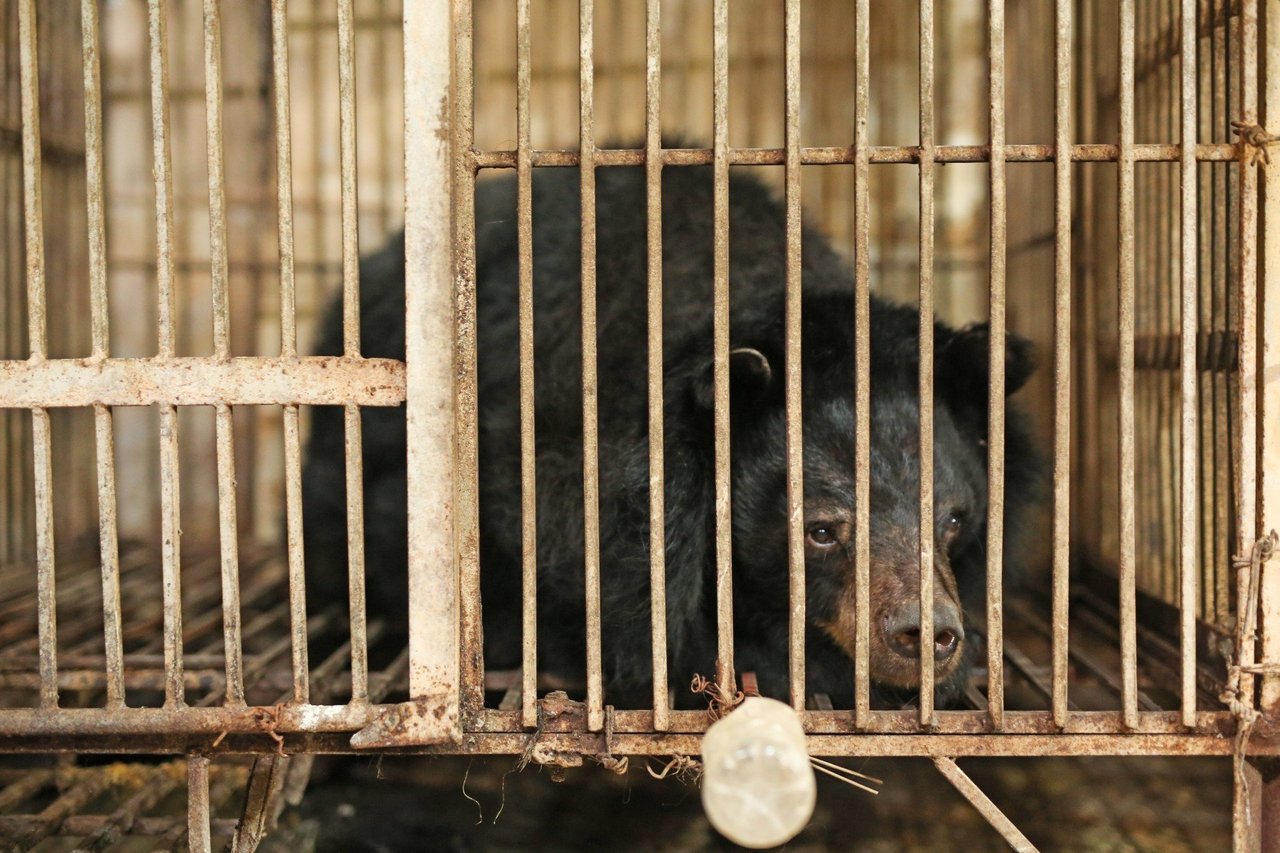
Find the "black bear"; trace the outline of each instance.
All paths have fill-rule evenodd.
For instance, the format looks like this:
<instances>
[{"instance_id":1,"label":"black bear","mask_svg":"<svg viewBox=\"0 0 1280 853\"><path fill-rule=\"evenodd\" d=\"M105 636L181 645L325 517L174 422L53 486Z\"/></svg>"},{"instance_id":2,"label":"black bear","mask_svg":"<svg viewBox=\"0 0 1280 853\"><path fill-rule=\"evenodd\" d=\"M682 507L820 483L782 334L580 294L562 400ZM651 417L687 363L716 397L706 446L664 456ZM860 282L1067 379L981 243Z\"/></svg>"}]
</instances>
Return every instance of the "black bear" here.
<instances>
[{"instance_id":1,"label":"black bear","mask_svg":"<svg viewBox=\"0 0 1280 853\"><path fill-rule=\"evenodd\" d=\"M735 173L729 185L731 328L732 533L737 671L755 671L764 694L787 696L787 537L784 394L785 209L761 182ZM642 707L650 693L649 510L645 175L641 168L615 167L596 173L601 606L606 699L619 707ZM676 686L715 667L712 310L714 226L712 173L707 167L671 167L662 177L666 546L669 673ZM539 669L580 682L585 669L579 176L574 170L538 169L533 180L538 611ZM808 689L847 704L852 701L855 366L853 270L818 233L806 229L802 239L802 361ZM510 178L481 182L476 196L482 598L488 667L519 666L521 541L516 186ZM909 702L919 681L918 312L871 300L871 677L879 705ZM933 604L937 699L944 706L961 693L974 643L961 614L980 605L985 572L988 337L985 325L959 330L935 324L935 596ZM405 428L402 410L366 410L363 416L369 610L403 634L406 616ZM307 565L311 600L342 601L347 590L341 412L319 408L314 415L304 482ZM361 264L362 341L366 356L403 358L404 241L399 238ZM1013 541L1028 525L1022 514L1040 479L1031 434L1012 404L1006 430L1006 568L1020 565ZM1006 391L1016 392L1033 370L1029 343L1008 336ZM319 354L341 352L340 313L336 305L321 333Z\"/></svg>"}]
</instances>

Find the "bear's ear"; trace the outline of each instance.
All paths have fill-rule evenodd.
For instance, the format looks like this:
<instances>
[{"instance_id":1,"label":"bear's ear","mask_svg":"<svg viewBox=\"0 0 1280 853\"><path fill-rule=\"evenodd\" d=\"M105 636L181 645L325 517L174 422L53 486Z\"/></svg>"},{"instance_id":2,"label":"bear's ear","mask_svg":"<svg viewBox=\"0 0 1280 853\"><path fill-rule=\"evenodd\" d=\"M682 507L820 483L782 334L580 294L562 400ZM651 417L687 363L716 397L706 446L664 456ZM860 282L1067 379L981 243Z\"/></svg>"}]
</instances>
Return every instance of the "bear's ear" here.
<instances>
[{"instance_id":1,"label":"bear's ear","mask_svg":"<svg viewBox=\"0 0 1280 853\"><path fill-rule=\"evenodd\" d=\"M757 402L769 388L772 382L773 370L768 358L757 349L745 347L731 349L729 355L730 377L730 398L733 408ZM714 364L708 363L694 383L693 392L695 403L701 408L709 410L714 407Z\"/></svg>"},{"instance_id":2,"label":"bear's ear","mask_svg":"<svg viewBox=\"0 0 1280 853\"><path fill-rule=\"evenodd\" d=\"M983 405L988 398L990 331L987 323L972 325L958 331L939 329L935 360L935 386L939 393L959 403L980 401ZM1020 389L1034 372L1036 365L1033 345L1026 339L1014 334L1006 334L1005 383L1006 395L1011 395Z\"/></svg>"}]
</instances>

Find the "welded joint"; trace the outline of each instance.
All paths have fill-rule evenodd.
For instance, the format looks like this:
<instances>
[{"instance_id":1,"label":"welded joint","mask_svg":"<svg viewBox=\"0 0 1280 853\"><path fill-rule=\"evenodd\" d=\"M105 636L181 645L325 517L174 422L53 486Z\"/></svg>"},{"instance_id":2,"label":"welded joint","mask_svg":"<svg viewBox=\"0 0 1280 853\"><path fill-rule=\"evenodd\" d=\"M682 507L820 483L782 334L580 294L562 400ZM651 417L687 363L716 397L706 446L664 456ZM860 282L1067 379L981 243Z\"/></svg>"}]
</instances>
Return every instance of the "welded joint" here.
<instances>
[{"instance_id":1,"label":"welded joint","mask_svg":"<svg viewBox=\"0 0 1280 853\"><path fill-rule=\"evenodd\" d=\"M1280 134L1269 133L1261 126L1255 123L1238 120L1233 120L1230 124L1234 135L1238 136L1242 147L1242 154L1248 154L1247 160L1249 165L1254 166L1260 161L1267 165L1271 163L1268 147L1280 141Z\"/></svg>"},{"instance_id":2,"label":"welded joint","mask_svg":"<svg viewBox=\"0 0 1280 853\"><path fill-rule=\"evenodd\" d=\"M1020 853L1037 853L1037 848L990 799L972 779L961 770L953 757L938 756L934 758L935 765L947 781L951 783L961 795L965 797L1014 850Z\"/></svg>"},{"instance_id":3,"label":"welded joint","mask_svg":"<svg viewBox=\"0 0 1280 853\"><path fill-rule=\"evenodd\" d=\"M456 744L461 741L461 726L456 710L456 703L451 703L449 694L441 692L389 706L371 722L351 736L350 745L356 749L418 745L433 745Z\"/></svg>"}]
</instances>

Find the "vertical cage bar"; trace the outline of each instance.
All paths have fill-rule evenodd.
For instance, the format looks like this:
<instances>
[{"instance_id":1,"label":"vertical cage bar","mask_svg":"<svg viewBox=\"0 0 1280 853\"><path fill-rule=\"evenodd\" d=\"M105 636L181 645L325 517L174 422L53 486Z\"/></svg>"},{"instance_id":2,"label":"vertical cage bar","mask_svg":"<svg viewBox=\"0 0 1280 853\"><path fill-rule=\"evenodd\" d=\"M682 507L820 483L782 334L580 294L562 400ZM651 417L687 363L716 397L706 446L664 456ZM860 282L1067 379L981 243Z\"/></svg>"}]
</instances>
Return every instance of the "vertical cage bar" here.
<instances>
[{"instance_id":1,"label":"vertical cage bar","mask_svg":"<svg viewBox=\"0 0 1280 853\"><path fill-rule=\"evenodd\" d=\"M1198 234L1198 178L1195 155L1198 128L1196 97L1196 0L1181 0L1181 178L1181 340L1180 527L1180 622L1182 697L1182 724L1188 727L1195 726L1197 705L1196 678L1196 629L1198 518L1199 397L1197 340L1198 320L1197 238Z\"/></svg>"},{"instance_id":2,"label":"vertical cage bar","mask_svg":"<svg viewBox=\"0 0 1280 853\"><path fill-rule=\"evenodd\" d=\"M800 139L800 0L787 0L785 7L785 140L786 148L785 179L786 230L785 309L785 391L787 474L789 596L789 674L791 704L796 711L803 712L806 704L805 665L806 588L805 581L802 400L802 362L801 177L802 173Z\"/></svg>"},{"instance_id":3,"label":"vertical cage bar","mask_svg":"<svg viewBox=\"0 0 1280 853\"><path fill-rule=\"evenodd\" d=\"M870 145L868 122L870 49L869 44L870 23L869 0L857 0L855 27L855 114L854 130L855 150L854 222L855 268L855 572L855 658L854 667L855 697L854 720L857 728L866 728L871 722L869 675L870 671L869 598L870 524L870 343L869 153Z\"/></svg>"},{"instance_id":4,"label":"vertical cage bar","mask_svg":"<svg viewBox=\"0 0 1280 853\"><path fill-rule=\"evenodd\" d=\"M176 355L176 297L173 279L173 194L172 161L170 152L169 79L167 37L167 11L164 0L148 0L149 67L156 220L158 319L158 359L169 359ZM166 707L182 706L184 701L182 612L180 554L180 497L177 411L173 405L161 405L159 409L162 572L164 611L164 647L166 678Z\"/></svg>"},{"instance_id":5,"label":"vertical cage bar","mask_svg":"<svg viewBox=\"0 0 1280 853\"><path fill-rule=\"evenodd\" d=\"M95 360L109 357L110 343L106 255L102 96L99 50L100 28L98 5L94 0L81 0L81 11L85 136L86 186L92 350ZM116 478L112 413L109 407L98 405L94 407L96 469L99 521L99 540L102 580L107 707L123 707L125 700L121 613Z\"/></svg>"},{"instance_id":6,"label":"vertical cage bar","mask_svg":"<svg viewBox=\"0 0 1280 853\"><path fill-rule=\"evenodd\" d=\"M435 697L440 712L424 740L456 740L460 735L460 561L456 556L455 521L459 515L474 520L474 490L460 502L454 484L468 478L464 465L475 460L475 433L468 434L471 443L464 453L462 440L455 442L457 398L464 379L456 368L455 347L461 349L460 323L455 324L454 285L455 244L451 206L456 200L450 133L470 132L469 121L461 131L450 123L453 94L461 100L471 81L453 80L453 50L470 52L470 41L455 43L454 18L449 0L404 4L406 229L406 306L408 561L410 629L410 697ZM474 349L472 345L466 382L474 405ZM479 636L465 647L467 659L482 657ZM473 202L469 193L462 192L466 204ZM474 214L464 220L474 224Z\"/></svg>"},{"instance_id":7,"label":"vertical cage bar","mask_svg":"<svg viewBox=\"0 0 1280 853\"><path fill-rule=\"evenodd\" d=\"M344 357L355 359L361 356L358 239L355 82L353 31L354 27L353 0L337 0L340 149ZM368 695L367 622L365 586L364 520L361 415L357 406L348 404L344 409L349 588L352 672L352 701L365 701Z\"/></svg>"},{"instance_id":8,"label":"vertical cage bar","mask_svg":"<svg viewBox=\"0 0 1280 853\"><path fill-rule=\"evenodd\" d=\"M649 435L650 559L654 730L663 732L669 728L669 706L666 615L665 562L665 459L664 441L662 231L661 64L661 0L646 0L646 197L647 219Z\"/></svg>"},{"instance_id":9,"label":"vertical cage bar","mask_svg":"<svg viewBox=\"0 0 1280 853\"><path fill-rule=\"evenodd\" d=\"M1262 236L1259 298L1262 302L1259 343L1261 364L1275 364L1280 355L1280 315L1275 306L1280 306L1280 239L1275 236L1280 218L1280 159L1274 158L1264 165L1261 232ZM1264 532L1280 528L1280 386L1263 383L1259 425L1262 459L1259 469L1259 521ZM1261 83L1259 109L1263 124L1273 124L1280 115L1280 15L1264 14L1262 40L1266 52L1263 59L1264 77ZM1262 593L1263 611L1261 618L1263 664L1280 664L1280 569L1272 562L1264 573ZM1261 709L1265 713L1280 713L1280 670L1264 676L1260 694Z\"/></svg>"},{"instance_id":10,"label":"vertical cage bar","mask_svg":"<svg viewBox=\"0 0 1280 853\"><path fill-rule=\"evenodd\" d=\"M517 188L520 414L522 560L522 724L526 727L537 726L537 594L535 420L534 379L533 242L530 89L530 35L529 0L517 0Z\"/></svg>"},{"instance_id":11,"label":"vertical cage bar","mask_svg":"<svg viewBox=\"0 0 1280 853\"><path fill-rule=\"evenodd\" d=\"M584 554L587 637L587 702L588 728L594 732L603 726L603 690L600 609L598 421L597 388L595 152L594 127L594 0L579 0L580 165L582 325Z\"/></svg>"},{"instance_id":12,"label":"vertical cage bar","mask_svg":"<svg viewBox=\"0 0 1280 853\"><path fill-rule=\"evenodd\" d=\"M1065 728L1068 717L1068 669L1071 467L1071 224L1071 135L1072 0L1057 0L1055 16L1055 233L1054 371L1053 544L1052 584L1053 663L1052 710L1055 725Z\"/></svg>"},{"instance_id":13,"label":"vertical cage bar","mask_svg":"<svg viewBox=\"0 0 1280 853\"><path fill-rule=\"evenodd\" d=\"M209 779L209 758L201 755L188 756L187 773L188 802L187 807L187 845L191 853L208 853L212 850L210 792Z\"/></svg>"},{"instance_id":14,"label":"vertical cage bar","mask_svg":"<svg viewBox=\"0 0 1280 853\"><path fill-rule=\"evenodd\" d=\"M476 297L475 168L469 154L474 148L474 95L473 0L452 0L452 23L441 24L447 32L451 29L454 54L454 105L451 130L454 156L453 197L454 310L457 314L449 336L455 341L455 435L454 550L460 585L459 608L463 654L462 701L468 719L477 716L484 704L483 628L481 614L479 549ZM406 170L413 170L413 161L406 144ZM406 15L416 13L416 7L406 7ZM406 43L406 68L411 63ZM411 629L411 648L417 656L418 648L413 645Z\"/></svg>"},{"instance_id":15,"label":"vertical cage bar","mask_svg":"<svg viewBox=\"0 0 1280 853\"><path fill-rule=\"evenodd\" d=\"M1003 724L1004 689L1003 678L1003 572L1005 371L1006 357L1005 322L1006 228L1004 30L1004 0L989 0L990 134L990 276L988 486L987 572L988 675L988 707L993 727L998 730Z\"/></svg>"},{"instance_id":16,"label":"vertical cage bar","mask_svg":"<svg viewBox=\"0 0 1280 853\"><path fill-rule=\"evenodd\" d=\"M735 683L732 576L732 513L731 509L729 379L730 320L729 313L729 255L728 40L728 0L715 0L713 7L713 144L714 217L713 350L715 497L717 636L717 682L727 695L733 695Z\"/></svg>"},{"instance_id":17,"label":"vertical cage bar","mask_svg":"<svg viewBox=\"0 0 1280 853\"><path fill-rule=\"evenodd\" d=\"M32 360L41 361L47 357L47 325L43 213L39 78L36 7L34 0L21 0L18 8L19 32L20 96L22 117L23 197L28 315L28 334ZM36 541L38 633L41 707L54 708L58 703L56 605L52 479L52 443L50 419L46 408L32 409Z\"/></svg>"},{"instance_id":18,"label":"vertical cage bar","mask_svg":"<svg viewBox=\"0 0 1280 853\"><path fill-rule=\"evenodd\" d=\"M933 606L934 594L934 461L933 457L934 435L934 339L933 335L934 305L933 285L934 281L934 7L933 0L920 0L919 15L919 264L919 372L918 376L919 416L918 448L920 477L918 497L920 631L919 636L920 668L919 718L921 726L929 727L935 723L934 705L935 659Z\"/></svg>"},{"instance_id":19,"label":"vertical cage bar","mask_svg":"<svg viewBox=\"0 0 1280 853\"><path fill-rule=\"evenodd\" d=\"M278 245L281 295L281 357L297 357L297 326L291 137L291 102L289 72L287 0L271 0L271 14L277 184ZM306 616L304 543L302 510L300 412L296 403L283 406L287 555L289 580L291 648L291 663L295 702L306 703L309 699L309 661Z\"/></svg>"},{"instance_id":20,"label":"vertical cage bar","mask_svg":"<svg viewBox=\"0 0 1280 853\"><path fill-rule=\"evenodd\" d=\"M204 0L203 11L206 132L214 352L216 358L230 359L230 344L226 208L223 148L221 59L221 28L218 0ZM215 407L215 432L226 683L226 699L229 704L244 704L237 521L236 514L235 463L232 411L229 405L220 404Z\"/></svg>"},{"instance_id":21,"label":"vertical cage bar","mask_svg":"<svg viewBox=\"0 0 1280 853\"><path fill-rule=\"evenodd\" d=\"M1238 390L1234 410L1237 452L1235 554L1247 557L1252 551L1258 533L1257 502L1258 446L1257 412L1258 398L1258 288L1257 271L1258 167L1248 162L1253 155L1249 146L1241 144L1238 170L1239 190L1239 260L1236 298L1238 307ZM1249 765L1243 750L1236 750L1233 759L1233 850L1254 850L1266 846L1261 776L1257 769ZM1239 22L1238 67L1239 121L1246 125L1257 124L1258 64L1258 9L1256 0L1242 0ZM1248 669L1256 662L1257 612L1243 609L1249 601L1250 571L1240 571L1237 580L1237 614L1239 637L1240 695L1254 700L1256 679Z\"/></svg>"},{"instance_id":22,"label":"vertical cage bar","mask_svg":"<svg viewBox=\"0 0 1280 853\"><path fill-rule=\"evenodd\" d=\"M1120 629L1122 668L1122 706L1124 724L1129 727L1137 726L1135 523L1135 410L1134 354L1135 248L1134 159L1135 17L1134 0L1120 0L1119 52L1119 232L1118 315L1119 441L1118 476L1119 480L1120 588Z\"/></svg>"}]
</instances>

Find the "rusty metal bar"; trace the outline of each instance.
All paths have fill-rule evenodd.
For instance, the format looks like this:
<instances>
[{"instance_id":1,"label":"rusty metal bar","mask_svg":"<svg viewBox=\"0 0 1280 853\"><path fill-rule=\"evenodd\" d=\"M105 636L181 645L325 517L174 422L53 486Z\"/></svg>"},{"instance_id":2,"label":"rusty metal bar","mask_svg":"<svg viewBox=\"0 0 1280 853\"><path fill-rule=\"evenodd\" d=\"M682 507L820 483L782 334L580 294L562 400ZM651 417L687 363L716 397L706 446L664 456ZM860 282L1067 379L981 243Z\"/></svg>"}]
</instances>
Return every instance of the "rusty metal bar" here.
<instances>
[{"instance_id":1,"label":"rusty metal bar","mask_svg":"<svg viewBox=\"0 0 1280 853\"><path fill-rule=\"evenodd\" d=\"M208 201L212 292L214 357L223 360L230 358L230 312L228 287L226 203L222 135L221 27L218 0L203 0L206 138L209 197ZM227 703L240 705L244 703L239 577L238 530L236 506L234 436L231 408L225 404L215 406L215 432L219 527L222 574L223 629L226 659Z\"/></svg>"},{"instance_id":2,"label":"rusty metal bar","mask_svg":"<svg viewBox=\"0 0 1280 853\"><path fill-rule=\"evenodd\" d=\"M209 780L209 757L201 755L190 755L188 759L187 789L188 793L187 814L187 841L191 853L211 853L212 849L210 816L211 818Z\"/></svg>"},{"instance_id":3,"label":"rusty metal bar","mask_svg":"<svg viewBox=\"0 0 1280 853\"><path fill-rule=\"evenodd\" d=\"M1012 849L1021 853L1032 853L1038 849L1018 829L1013 823L967 775L958 766L952 757L939 756L934 758L935 765L941 773L979 812L1000 834Z\"/></svg>"},{"instance_id":4,"label":"rusty metal bar","mask_svg":"<svg viewBox=\"0 0 1280 853\"><path fill-rule=\"evenodd\" d=\"M1006 338L1005 333L1006 222L1005 131L1004 0L990 0L988 9L990 86L989 131L991 140L990 179L990 272L988 454L987 586L988 708L993 728L1000 730L1004 713L1003 644L1003 586L1005 395Z\"/></svg>"},{"instance_id":5,"label":"rusty metal bar","mask_svg":"<svg viewBox=\"0 0 1280 853\"><path fill-rule=\"evenodd\" d=\"M733 695L735 682L733 614L730 399L729 351L730 347L729 187L728 98L729 67L728 60L728 0L715 0L713 7L713 180L714 184L713 337L714 429L717 647L716 679L725 695Z\"/></svg>"},{"instance_id":6,"label":"rusty metal bar","mask_svg":"<svg viewBox=\"0 0 1280 853\"><path fill-rule=\"evenodd\" d=\"M920 628L919 632L920 670L919 710L921 727L932 726L934 715L935 655L933 607L934 597L934 338L934 161L934 0L920 0L919 13L919 252L920 266L918 298L919 371L918 375L919 415L918 445L920 478L918 496Z\"/></svg>"},{"instance_id":7,"label":"rusty metal bar","mask_svg":"<svg viewBox=\"0 0 1280 853\"><path fill-rule=\"evenodd\" d=\"M855 651L854 670L855 694L854 723L859 730L871 724L870 694L869 575L870 551L870 279L869 130L868 126L870 49L869 45L870 19L869 0L857 0L855 27L855 114L854 129L855 173L854 182L855 308Z\"/></svg>"},{"instance_id":8,"label":"rusty metal bar","mask_svg":"<svg viewBox=\"0 0 1280 853\"><path fill-rule=\"evenodd\" d=\"M102 97L99 51L100 27L97 2L81 0L82 57L84 86L85 155L92 350L92 358L107 359L110 347L105 222ZM119 575L120 571L115 474L113 419L109 407L99 405L94 407L96 472L99 520L99 542L102 582L107 706L114 708L123 707L125 698Z\"/></svg>"},{"instance_id":9,"label":"rusty metal bar","mask_svg":"<svg viewBox=\"0 0 1280 853\"><path fill-rule=\"evenodd\" d=\"M1275 364L1280 356L1280 313L1266 307L1280 305L1280 239L1274 236L1280 226L1280 158L1272 157L1270 163L1263 162L1263 191L1260 231L1262 236L1259 298L1263 303L1258 341L1262 364ZM1259 468L1259 520L1262 530L1280 529L1280 385L1264 382L1259 390L1262 395L1259 421L1262 462ZM1280 115L1280 15L1264 14L1262 40L1266 51L1262 59L1264 76L1261 82L1259 109L1263 123L1273 124ZM1268 665L1280 664L1280 565L1273 559L1264 569L1261 597L1262 663ZM1260 707L1265 714L1280 714L1280 670L1263 677L1260 693ZM1268 803L1272 804L1271 815L1280 814L1280 804L1275 801L1277 785L1273 779L1267 789ZM1280 826L1276 826L1274 837L1280 837Z\"/></svg>"},{"instance_id":10,"label":"rusty metal bar","mask_svg":"<svg viewBox=\"0 0 1280 853\"><path fill-rule=\"evenodd\" d=\"M595 156L594 105L594 0L579 0L579 122L581 233L583 441L584 550L587 653L587 701L588 727L595 732L604 726L600 601L599 498L597 375Z\"/></svg>"},{"instance_id":11,"label":"rusty metal bar","mask_svg":"<svg viewBox=\"0 0 1280 853\"><path fill-rule=\"evenodd\" d=\"M1239 172L1239 236L1238 281L1229 283L1237 288L1239 334L1238 389L1233 415L1238 459L1236 472L1235 554L1243 556L1251 554L1258 532L1258 322L1259 318L1257 273L1258 167L1248 161L1253 156L1248 146L1242 146ZM1242 748L1233 757L1233 850L1254 849L1262 844L1262 780L1260 772L1248 765ZM1258 123L1258 0L1244 0L1239 20L1238 59L1239 122L1247 126ZM1237 663L1241 668L1238 695L1255 707L1256 677L1248 670L1256 661L1256 632L1246 635L1243 642L1237 641ZM1239 571L1237 581L1237 608L1251 607L1249 571ZM1257 612L1238 611L1235 618L1246 627L1256 625Z\"/></svg>"},{"instance_id":12,"label":"rusty metal bar","mask_svg":"<svg viewBox=\"0 0 1280 853\"><path fill-rule=\"evenodd\" d=\"M1135 502L1134 346L1135 252L1134 164L1132 156L1134 137L1134 76L1135 20L1134 0L1120 0L1119 141L1119 296L1118 300L1119 450L1118 466L1120 517L1119 593L1122 670L1122 706L1126 724L1136 724L1138 712L1137 691Z\"/></svg>"},{"instance_id":13,"label":"rusty metal bar","mask_svg":"<svg viewBox=\"0 0 1280 853\"><path fill-rule=\"evenodd\" d=\"M1182 680L1182 710L1184 725L1193 726L1197 709L1196 676L1196 604L1198 593L1198 530L1199 388L1197 367L1198 317L1197 233L1198 225L1198 178L1194 150L1197 135L1196 70L1197 41L1196 20L1196 0L1182 0L1181 5L1181 297L1181 335L1180 534L1180 625Z\"/></svg>"},{"instance_id":14,"label":"rusty metal bar","mask_svg":"<svg viewBox=\"0 0 1280 853\"><path fill-rule=\"evenodd\" d=\"M287 0L271 0L271 19L275 122L279 272L281 292L281 359L297 358L297 323L291 139L291 105L289 73ZM283 404L283 415L287 555L289 570L291 657L295 702L306 703L309 698L304 539L302 509L300 412L296 400Z\"/></svg>"},{"instance_id":15,"label":"rusty metal bar","mask_svg":"<svg viewBox=\"0 0 1280 853\"><path fill-rule=\"evenodd\" d=\"M348 360L340 357L269 358L161 357L146 359L62 359L0 362L0 398L11 407L59 407L177 405L281 405L285 404L324 405L395 406L405 401L405 368L398 362L385 359Z\"/></svg>"},{"instance_id":16,"label":"rusty metal bar","mask_svg":"<svg viewBox=\"0 0 1280 853\"><path fill-rule=\"evenodd\" d=\"M980 729L971 734L887 734L870 737L850 737L848 733L809 735L808 748L811 755L837 757L988 756L1071 757L1086 755L1149 756L1230 755L1234 744L1229 736L1189 736L1184 733L1126 734L1082 734L1065 738L1055 730L1038 734L977 733ZM528 747L529 733L521 732L469 734L461 743L442 746L407 745L383 750L387 754L464 754L469 755L520 754ZM615 733L611 748L614 755L646 755L697 754L702 735L646 733ZM101 752L139 751L138 740L117 739L105 746L100 736L86 736L31 741L22 751L48 751L52 748L83 748ZM304 749L329 753L353 753L349 731L291 735L278 727L276 731L286 736L286 750ZM549 750L599 755L604 744L600 733L542 733L538 743ZM274 752L279 745L259 729L235 735L232 742L237 752ZM192 735L146 735L147 748L170 751L192 741ZM1252 743L1251 752L1256 755L1280 755L1280 745L1270 741ZM197 735L212 742L218 732ZM911 713L910 727L918 726L915 712ZM982 726L990 725L984 713Z\"/></svg>"},{"instance_id":17,"label":"rusty metal bar","mask_svg":"<svg viewBox=\"0 0 1280 853\"><path fill-rule=\"evenodd\" d=\"M791 705L802 713L806 702L805 672L806 593L804 511L801 343L802 323L801 183L802 167L799 161L801 96L800 87L800 0L788 0L785 4L785 129L787 152L785 172L786 235L785 306L785 402L786 426L789 590L789 676Z\"/></svg>"},{"instance_id":18,"label":"rusty metal bar","mask_svg":"<svg viewBox=\"0 0 1280 853\"><path fill-rule=\"evenodd\" d=\"M340 169L342 236L342 271L344 356L351 360L361 356L357 199L356 128L352 0L337 0L337 36L338 46ZM365 577L362 432L359 407L348 401L344 406L344 414L350 627L352 638L352 702L364 702L367 698L368 682Z\"/></svg>"},{"instance_id":19,"label":"rusty metal bar","mask_svg":"<svg viewBox=\"0 0 1280 853\"><path fill-rule=\"evenodd\" d=\"M525 727L534 728L537 724L537 508L535 418L532 190L530 88L530 23L529 0L518 0L516 7L517 21L517 190L520 416L522 599L522 716Z\"/></svg>"},{"instance_id":20,"label":"rusty metal bar","mask_svg":"<svg viewBox=\"0 0 1280 853\"><path fill-rule=\"evenodd\" d=\"M148 43L156 220L158 315L158 362L170 362L176 354L176 297L173 280L173 188L168 95L169 81L167 39L167 13L164 0L148 0ZM166 669L169 674L165 702L168 708L184 705L182 666L181 527L177 412L172 402L164 401L159 408L162 583L163 587Z\"/></svg>"},{"instance_id":21,"label":"rusty metal bar","mask_svg":"<svg viewBox=\"0 0 1280 853\"><path fill-rule=\"evenodd\" d=\"M649 437L650 556L650 577L653 671L653 728L664 732L669 726L669 707L666 612L665 522L665 478L663 361L662 202L661 91L661 0L646 0L646 208L647 218Z\"/></svg>"},{"instance_id":22,"label":"rusty metal bar","mask_svg":"<svg viewBox=\"0 0 1280 853\"><path fill-rule=\"evenodd\" d=\"M365 531L363 497L362 437L360 412L357 406L348 403L344 408L344 421L346 465L346 503L348 570L348 588L350 619L352 667L352 702L364 701L367 697L367 621L365 589L364 540Z\"/></svg>"},{"instance_id":23,"label":"rusty metal bar","mask_svg":"<svg viewBox=\"0 0 1280 853\"><path fill-rule=\"evenodd\" d=\"M156 745L162 735L198 738L261 732L263 712L271 711L275 731L282 734L351 733L362 728L392 706L349 704L298 705L234 708L225 706L166 708L132 708L127 716L101 708L21 708L0 710L0 733L15 747L40 738L99 737L141 737ZM1194 750L1198 741L1227 738L1235 731L1235 717L1226 710L1198 712L1196 729L1189 732L1182 724L1180 711L1152 711L1140 712L1137 727L1128 727L1120 711L1082 711L1071 714L1068 726L1061 730L1047 711L1007 711L1002 735L1017 737L1066 734L1129 737L1166 735ZM865 731L877 737L848 738L854 731L847 711L810 711L805 712L806 730L813 734L843 736L852 743L844 748L856 752L858 741L866 743L889 736L918 735L926 739L990 734L990 719L986 710L937 710L935 732L921 733L916 710L877 711ZM486 710L467 728L470 734L509 734L527 747L528 733L521 725L519 712ZM650 710L615 711L614 733L636 735L652 733ZM670 711L672 733L699 734L710 724L704 711ZM349 643L344 643L326 667L317 666L312 674L318 688L339 677ZM1258 731L1250 742L1251 754L1280 753L1280 739ZM579 716L578 722L547 723L546 732L564 731L599 736L583 727ZM1229 754L1234 746L1228 742L1214 754Z\"/></svg>"},{"instance_id":24,"label":"rusty metal bar","mask_svg":"<svg viewBox=\"0 0 1280 853\"><path fill-rule=\"evenodd\" d=\"M804 165L857 165L858 145L825 147L801 147L800 162ZM733 148L727 155L730 166L754 166L785 165L786 148ZM937 145L934 149L934 163L980 163L990 161L990 145ZM905 164L919 162L920 146L873 146L867 145L867 162L874 164ZM1006 162L1053 162L1057 147L1051 144L1007 144L1004 148ZM715 148L669 148L663 150L662 161L665 166L713 165ZM1070 146L1071 162L1114 162L1119 160L1119 145L1104 143L1081 143ZM518 153L513 150L467 151L466 155L476 169L516 169ZM1133 145L1134 162L1179 162L1181 155L1180 144L1144 143ZM596 167L642 166L645 161L645 149L597 149ZM577 167L581 162L577 151L537 149L530 152L533 167ZM1231 162L1238 157L1239 145L1224 143L1204 143L1195 145L1197 162Z\"/></svg>"},{"instance_id":25,"label":"rusty metal bar","mask_svg":"<svg viewBox=\"0 0 1280 853\"><path fill-rule=\"evenodd\" d=\"M455 321L451 334L455 348L455 426L454 561L459 575L461 638L462 648L483 649L483 636L480 591L478 492L478 456L476 298L475 169L467 155L474 143L473 0L452 0L454 109L451 130L454 164L453 180L454 300ZM484 672L483 655L464 655L462 678L462 708L468 720L481 712L484 699Z\"/></svg>"},{"instance_id":26,"label":"rusty metal bar","mask_svg":"<svg viewBox=\"0 0 1280 853\"><path fill-rule=\"evenodd\" d=\"M19 31L20 95L22 116L23 206L26 260L28 335L32 361L39 364L47 358L47 331L43 209L41 194L42 171L40 141L40 111L36 8L34 0L23 0L18 7ZM32 413L36 531L37 604L41 678L40 705L46 708L56 707L58 700L57 677L57 645L51 424L46 408L33 408Z\"/></svg>"},{"instance_id":27,"label":"rusty metal bar","mask_svg":"<svg viewBox=\"0 0 1280 853\"><path fill-rule=\"evenodd\" d=\"M1055 723L1065 727L1070 709L1068 681L1071 465L1071 263L1071 162L1068 156L1071 144L1072 0L1057 0L1055 11L1055 223L1054 378L1053 525L1052 603L1052 709Z\"/></svg>"}]
</instances>

